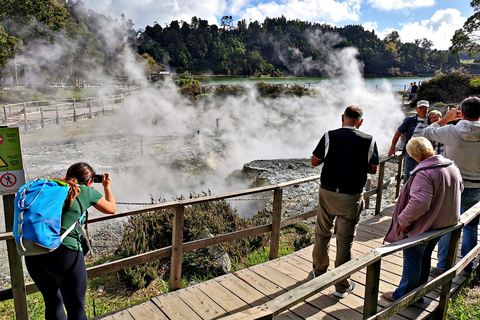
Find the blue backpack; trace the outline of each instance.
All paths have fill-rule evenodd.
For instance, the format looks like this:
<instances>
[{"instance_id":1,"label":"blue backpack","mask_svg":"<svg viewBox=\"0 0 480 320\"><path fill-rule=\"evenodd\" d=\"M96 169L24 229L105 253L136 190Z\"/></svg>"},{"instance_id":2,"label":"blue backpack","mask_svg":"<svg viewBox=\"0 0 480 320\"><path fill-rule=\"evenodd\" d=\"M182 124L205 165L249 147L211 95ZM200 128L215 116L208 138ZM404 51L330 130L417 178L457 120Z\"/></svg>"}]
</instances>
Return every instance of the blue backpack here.
<instances>
[{"instance_id":1,"label":"blue backpack","mask_svg":"<svg viewBox=\"0 0 480 320\"><path fill-rule=\"evenodd\" d=\"M85 214L84 214L66 231L62 235L61 230L61 224L63 208L64 203L68 194L69 188L68 184L57 180L41 179L35 179L22 186L17 193L15 199L15 207L13 233L15 240L18 254L27 256L48 253L58 248L63 240L77 225L81 227L81 221Z\"/></svg>"}]
</instances>

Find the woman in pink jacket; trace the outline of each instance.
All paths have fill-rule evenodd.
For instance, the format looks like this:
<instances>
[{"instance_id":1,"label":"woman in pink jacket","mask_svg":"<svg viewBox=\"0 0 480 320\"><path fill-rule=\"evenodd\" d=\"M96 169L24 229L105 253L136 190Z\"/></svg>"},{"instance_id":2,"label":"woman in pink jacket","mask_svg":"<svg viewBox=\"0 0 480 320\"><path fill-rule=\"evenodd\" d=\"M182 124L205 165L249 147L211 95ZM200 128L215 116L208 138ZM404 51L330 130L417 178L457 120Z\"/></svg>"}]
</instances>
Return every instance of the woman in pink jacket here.
<instances>
[{"instance_id":1,"label":"woman in pink jacket","mask_svg":"<svg viewBox=\"0 0 480 320\"><path fill-rule=\"evenodd\" d=\"M445 158L441 155L436 155L430 142L422 137L410 139L406 147L408 154L420 164L412 172L410 177L403 187L396 204L391 227L384 240L391 243L429 231L443 228L454 225L460 220L460 199L463 188L463 181L459 170L451 160ZM431 254L439 238L437 238L404 250L403 255L403 271L401 280L397 289L392 292L385 292L382 296L391 301L395 300L428 281L431 263Z\"/></svg>"}]
</instances>

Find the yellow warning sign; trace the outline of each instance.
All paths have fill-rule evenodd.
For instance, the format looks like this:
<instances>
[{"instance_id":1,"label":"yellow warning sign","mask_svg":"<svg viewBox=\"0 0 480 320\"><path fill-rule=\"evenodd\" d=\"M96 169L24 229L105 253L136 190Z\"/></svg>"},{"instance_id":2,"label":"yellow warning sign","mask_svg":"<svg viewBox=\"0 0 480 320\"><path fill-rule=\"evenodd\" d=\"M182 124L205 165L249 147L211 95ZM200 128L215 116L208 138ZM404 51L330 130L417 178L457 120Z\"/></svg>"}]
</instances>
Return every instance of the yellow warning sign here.
<instances>
[{"instance_id":1,"label":"yellow warning sign","mask_svg":"<svg viewBox=\"0 0 480 320\"><path fill-rule=\"evenodd\" d=\"M0 155L0 167L8 167L8 165Z\"/></svg>"}]
</instances>

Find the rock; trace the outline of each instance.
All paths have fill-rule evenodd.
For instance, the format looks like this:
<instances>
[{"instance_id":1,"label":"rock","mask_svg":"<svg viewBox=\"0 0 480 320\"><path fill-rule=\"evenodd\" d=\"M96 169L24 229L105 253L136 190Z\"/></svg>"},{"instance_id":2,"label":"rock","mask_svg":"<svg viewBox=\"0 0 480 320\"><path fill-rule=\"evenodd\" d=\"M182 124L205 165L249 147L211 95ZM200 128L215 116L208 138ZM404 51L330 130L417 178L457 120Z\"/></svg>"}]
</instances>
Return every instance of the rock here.
<instances>
[{"instance_id":1,"label":"rock","mask_svg":"<svg viewBox=\"0 0 480 320\"><path fill-rule=\"evenodd\" d=\"M219 271L225 274L229 273L231 270L231 261L227 253L222 245L219 244L208 247L209 259L215 262L219 267ZM196 238L197 240L207 238L213 237L208 228L204 227L198 234Z\"/></svg>"}]
</instances>

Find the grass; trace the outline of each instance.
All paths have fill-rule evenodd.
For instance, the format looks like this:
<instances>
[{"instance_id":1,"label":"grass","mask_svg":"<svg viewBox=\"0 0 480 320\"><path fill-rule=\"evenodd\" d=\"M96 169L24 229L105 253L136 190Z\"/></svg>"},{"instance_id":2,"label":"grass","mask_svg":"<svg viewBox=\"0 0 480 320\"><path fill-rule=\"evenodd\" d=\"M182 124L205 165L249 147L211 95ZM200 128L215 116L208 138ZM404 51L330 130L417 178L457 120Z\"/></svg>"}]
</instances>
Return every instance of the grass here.
<instances>
[{"instance_id":1,"label":"grass","mask_svg":"<svg viewBox=\"0 0 480 320\"><path fill-rule=\"evenodd\" d=\"M447 320L459 320L480 319L480 281L478 273L470 279L468 285L464 288L461 291L454 299L449 302L449 309L447 313Z\"/></svg>"}]
</instances>

